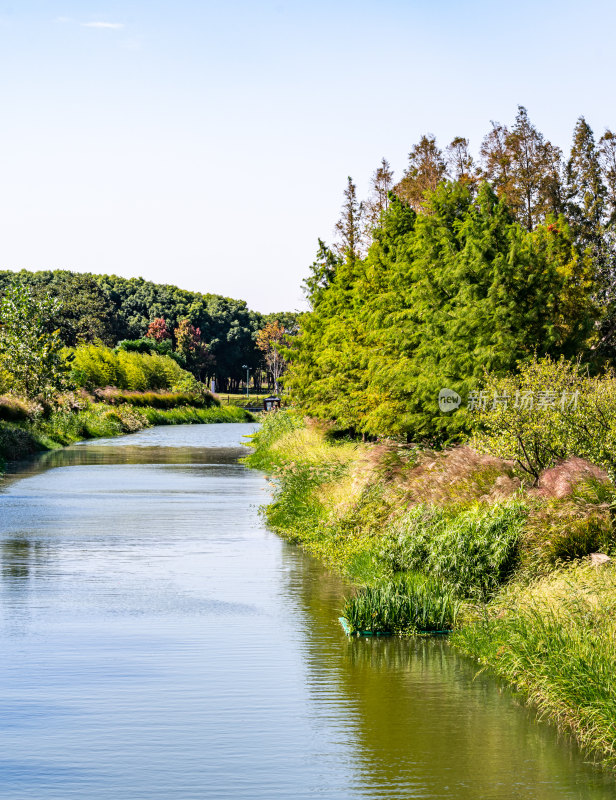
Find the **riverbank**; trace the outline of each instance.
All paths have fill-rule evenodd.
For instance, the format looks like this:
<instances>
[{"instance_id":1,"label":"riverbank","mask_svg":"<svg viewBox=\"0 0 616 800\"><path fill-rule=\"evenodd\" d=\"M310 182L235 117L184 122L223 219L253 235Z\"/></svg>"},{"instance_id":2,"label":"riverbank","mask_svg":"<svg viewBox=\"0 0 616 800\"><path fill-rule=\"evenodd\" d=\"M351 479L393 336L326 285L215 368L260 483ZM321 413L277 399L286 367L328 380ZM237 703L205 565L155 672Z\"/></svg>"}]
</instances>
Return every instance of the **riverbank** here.
<instances>
[{"instance_id":1,"label":"riverbank","mask_svg":"<svg viewBox=\"0 0 616 800\"><path fill-rule=\"evenodd\" d=\"M253 440L254 451L247 463L268 472L274 485L274 502L264 510L271 529L298 544L356 583L358 588L344 612L358 615L354 626L404 633L434 630L448 602L450 612L445 627L452 630L451 643L504 678L562 730L572 732L589 756L616 769L616 694L611 677L616 656L616 573L613 562L592 563L590 553L613 553L614 540L610 508L614 500L613 486L603 471L577 458L544 472L535 486L508 462L463 446L439 453L385 441L373 445L332 439L324 426L304 422L297 414L279 413L269 416Z\"/></svg>"},{"instance_id":2,"label":"riverbank","mask_svg":"<svg viewBox=\"0 0 616 800\"><path fill-rule=\"evenodd\" d=\"M3 767L0 800L57 800L63 798L142 800L211 800L228 797L237 800L367 800L415 800L419 798L525 800L614 800L612 779L587 765L576 749L539 724L487 673L475 678L475 666L440 639L347 639L336 621L346 582L264 528L258 512L267 485L262 473L237 466L243 435L255 431L255 423L244 424L154 427L139 434L63 448L23 466L3 485L0 542L2 605L0 640Z\"/></svg>"},{"instance_id":3,"label":"riverbank","mask_svg":"<svg viewBox=\"0 0 616 800\"><path fill-rule=\"evenodd\" d=\"M56 449L82 440L113 437L136 432L155 425L196 424L252 421L252 414L234 406L222 407L215 403L207 404L202 401L189 406L186 395L167 393L134 393L118 402L116 397L110 398L111 402L95 402L90 398L71 394L62 398L56 407L44 414L39 410L19 401L7 401L2 408L4 419L0 418L0 469L3 462L20 460L37 452Z\"/></svg>"}]
</instances>

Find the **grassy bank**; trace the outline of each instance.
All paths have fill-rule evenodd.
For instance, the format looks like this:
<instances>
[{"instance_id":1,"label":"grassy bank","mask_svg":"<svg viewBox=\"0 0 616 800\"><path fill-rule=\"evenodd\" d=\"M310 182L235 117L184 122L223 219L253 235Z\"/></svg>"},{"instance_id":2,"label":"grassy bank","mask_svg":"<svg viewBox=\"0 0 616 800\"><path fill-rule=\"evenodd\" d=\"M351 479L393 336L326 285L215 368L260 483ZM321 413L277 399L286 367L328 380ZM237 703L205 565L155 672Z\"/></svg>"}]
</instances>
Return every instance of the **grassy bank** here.
<instances>
[{"instance_id":1,"label":"grassy bank","mask_svg":"<svg viewBox=\"0 0 616 800\"><path fill-rule=\"evenodd\" d=\"M264 510L270 526L282 536L297 543L357 584L357 590L348 598L343 612L354 630L413 634L452 629L451 642L485 667L492 668L528 698L544 716L575 735L588 754L616 768L616 688L611 677L616 649L615 599L616 575L612 560L595 566L588 555L615 551L612 522L613 486L603 471L576 457L543 471L536 482L510 462L465 446L438 453L389 441L371 444L331 438L326 428L287 411L269 415L253 440L254 451L247 463L268 472L274 487L274 502Z\"/></svg>"},{"instance_id":2,"label":"grassy bank","mask_svg":"<svg viewBox=\"0 0 616 800\"><path fill-rule=\"evenodd\" d=\"M118 393L96 396L70 394L62 396L53 407L45 410L34 404L11 397L0 397L0 463L21 459L39 451L54 449L82 440L105 437L112 437L135 432L154 425L195 424L251 421L251 415L236 407L221 407L214 403L206 403L202 397L193 399L182 393Z\"/></svg>"}]
</instances>

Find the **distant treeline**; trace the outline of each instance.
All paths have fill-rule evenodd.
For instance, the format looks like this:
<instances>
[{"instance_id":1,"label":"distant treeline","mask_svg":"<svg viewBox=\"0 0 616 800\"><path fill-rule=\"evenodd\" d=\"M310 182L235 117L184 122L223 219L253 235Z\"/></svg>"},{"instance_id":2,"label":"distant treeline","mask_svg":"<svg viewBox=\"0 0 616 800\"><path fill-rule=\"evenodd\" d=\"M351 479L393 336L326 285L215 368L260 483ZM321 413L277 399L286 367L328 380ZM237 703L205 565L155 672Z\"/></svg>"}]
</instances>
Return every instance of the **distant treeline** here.
<instances>
[{"instance_id":1,"label":"distant treeline","mask_svg":"<svg viewBox=\"0 0 616 800\"><path fill-rule=\"evenodd\" d=\"M17 273L0 271L0 296L9 283L16 279L27 286L36 294L46 294L59 299L61 306L58 322L62 341L68 346L97 341L112 347L124 340L138 340L145 337L151 322L164 318L170 338L186 319L192 327L191 332L198 330L200 340L207 349L207 357L200 366L198 377L204 380L215 377L220 391L234 391L247 374L244 365L249 366L258 384L263 366L263 352L256 345L257 333L275 319L288 330L296 329L296 314L286 312L264 315L250 310L245 302L217 295L186 291L172 285L155 283L139 278L126 279L113 275L98 275L61 270L32 272L23 270Z\"/></svg>"},{"instance_id":2,"label":"distant treeline","mask_svg":"<svg viewBox=\"0 0 616 800\"><path fill-rule=\"evenodd\" d=\"M320 240L317 258L304 285L313 310L301 319L301 332L286 354L292 363L286 381L299 405L312 415L336 421L339 428L369 435L405 435L412 439L447 438L466 428L464 409L447 415L439 412L438 395L442 387L457 391L464 400L483 383L486 371L505 376L536 356L582 360L594 371L616 363L616 136L608 129L597 141L584 117L577 121L568 158L534 127L522 106L511 128L494 122L482 144L478 163L471 157L468 140L458 136L444 151L429 134L411 149L407 170L397 184L385 159L373 175L371 196L362 203L349 177L335 243L330 247Z\"/></svg>"}]
</instances>

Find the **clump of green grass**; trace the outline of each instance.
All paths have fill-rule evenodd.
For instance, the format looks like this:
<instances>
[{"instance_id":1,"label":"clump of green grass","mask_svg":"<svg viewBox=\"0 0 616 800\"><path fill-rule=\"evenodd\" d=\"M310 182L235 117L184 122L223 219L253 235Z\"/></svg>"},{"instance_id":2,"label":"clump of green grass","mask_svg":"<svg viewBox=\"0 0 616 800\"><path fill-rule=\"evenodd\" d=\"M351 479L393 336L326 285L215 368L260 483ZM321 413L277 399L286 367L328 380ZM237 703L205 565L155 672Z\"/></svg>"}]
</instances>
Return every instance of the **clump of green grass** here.
<instances>
[{"instance_id":1,"label":"clump of green grass","mask_svg":"<svg viewBox=\"0 0 616 800\"><path fill-rule=\"evenodd\" d=\"M484 611L454 633L454 643L485 666L489 666L525 695L538 708L541 715L556 722L560 728L572 730L584 748L616 768L616 685L614 681L614 665L616 661L616 569L611 563L596 568L586 561L572 564L524 587L513 585Z\"/></svg>"},{"instance_id":2,"label":"clump of green grass","mask_svg":"<svg viewBox=\"0 0 616 800\"><path fill-rule=\"evenodd\" d=\"M518 542L527 516L527 506L517 498L508 502L491 505L476 503L465 509L450 509L433 506L419 505L412 508L385 531L380 546L381 557L390 564L393 571L422 571L450 584L460 596L481 599L487 599L510 574L516 563Z\"/></svg>"},{"instance_id":3,"label":"clump of green grass","mask_svg":"<svg viewBox=\"0 0 616 800\"><path fill-rule=\"evenodd\" d=\"M299 414L286 411L273 411L264 414L261 427L251 438L250 445L254 451L245 459L248 465L257 469L269 469L284 461L285 456L277 457L272 448L288 434L304 428L304 420Z\"/></svg>"},{"instance_id":4,"label":"clump of green grass","mask_svg":"<svg viewBox=\"0 0 616 800\"><path fill-rule=\"evenodd\" d=\"M253 419L252 415L244 410L233 406L224 407L196 408L189 406L185 406L168 409L162 409L146 407L140 408L140 412L150 425L195 424L231 422L247 422Z\"/></svg>"},{"instance_id":5,"label":"clump of green grass","mask_svg":"<svg viewBox=\"0 0 616 800\"><path fill-rule=\"evenodd\" d=\"M390 633L433 632L451 630L455 624L461 605L452 588L441 582L426 576L415 573L411 573L396 578L382 585L361 587L354 596L346 600L342 612L353 632Z\"/></svg>"},{"instance_id":6,"label":"clump of green grass","mask_svg":"<svg viewBox=\"0 0 616 800\"><path fill-rule=\"evenodd\" d=\"M142 412L129 406L112 407L100 404L88 404L79 409L59 408L44 416L38 417L33 424L26 424L27 428L40 444L42 449L48 449L86 439L116 436L137 431L149 426L149 422Z\"/></svg>"}]
</instances>

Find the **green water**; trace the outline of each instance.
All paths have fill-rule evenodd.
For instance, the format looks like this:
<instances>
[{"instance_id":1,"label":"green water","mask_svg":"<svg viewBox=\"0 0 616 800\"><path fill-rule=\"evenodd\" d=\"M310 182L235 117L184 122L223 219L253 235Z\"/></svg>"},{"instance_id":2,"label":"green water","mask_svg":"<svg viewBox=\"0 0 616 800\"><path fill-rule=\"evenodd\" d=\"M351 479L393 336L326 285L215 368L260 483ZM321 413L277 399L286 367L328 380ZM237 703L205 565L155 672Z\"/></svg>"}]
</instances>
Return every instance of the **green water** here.
<instances>
[{"instance_id":1,"label":"green water","mask_svg":"<svg viewBox=\"0 0 616 800\"><path fill-rule=\"evenodd\" d=\"M158 428L120 439L80 445L43 457L3 483L0 495L0 798L37 800L108 799L120 800L285 799L423 798L496 799L616 798L614 780L585 763L576 748L518 704L509 692L452 651L444 641L346 638L336 621L345 587L316 562L265 530L257 508L268 499L265 477L238 464L241 437L252 425L208 425Z\"/></svg>"}]
</instances>

